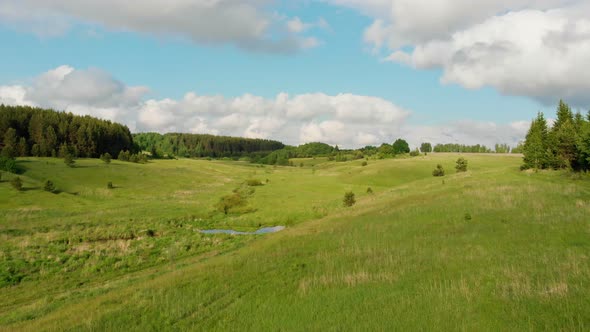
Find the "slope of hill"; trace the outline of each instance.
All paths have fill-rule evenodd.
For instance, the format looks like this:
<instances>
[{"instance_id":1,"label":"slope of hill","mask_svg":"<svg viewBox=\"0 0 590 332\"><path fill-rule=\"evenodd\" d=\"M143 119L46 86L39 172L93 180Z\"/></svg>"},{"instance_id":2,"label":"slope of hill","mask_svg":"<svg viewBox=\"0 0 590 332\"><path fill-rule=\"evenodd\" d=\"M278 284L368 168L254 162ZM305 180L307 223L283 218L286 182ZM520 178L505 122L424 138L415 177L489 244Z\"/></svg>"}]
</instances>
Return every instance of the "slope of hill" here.
<instances>
[{"instance_id":1,"label":"slope of hill","mask_svg":"<svg viewBox=\"0 0 590 332\"><path fill-rule=\"evenodd\" d=\"M183 330L377 330L387 327L394 330L531 330L586 330L590 325L590 287L590 183L587 178L575 179L563 172L519 172L520 158L509 156L468 155L470 171L458 174L451 172L458 154L430 155L426 157L369 161L366 167L359 161L339 163L313 161L301 167L262 167L244 163L186 160L153 162L146 165L119 163L104 166L93 160L82 160L79 168L70 169L52 159L26 159L25 192L14 192L6 182L0 183L0 226L3 270L35 267L31 275L0 289L0 329L11 330ZM196 231L203 228L249 229L286 224L283 232L258 236L202 235ZM226 215L214 208L218 200L234 190L248 197L245 205ZM46 177L52 177L63 192L57 195L35 190ZM357 204L351 208L342 207L342 194L350 189L357 194ZM444 178L432 178L432 169L440 162L448 172ZM252 192L244 182L258 178L263 184ZM107 191L106 181L113 181L117 188Z\"/></svg>"}]
</instances>

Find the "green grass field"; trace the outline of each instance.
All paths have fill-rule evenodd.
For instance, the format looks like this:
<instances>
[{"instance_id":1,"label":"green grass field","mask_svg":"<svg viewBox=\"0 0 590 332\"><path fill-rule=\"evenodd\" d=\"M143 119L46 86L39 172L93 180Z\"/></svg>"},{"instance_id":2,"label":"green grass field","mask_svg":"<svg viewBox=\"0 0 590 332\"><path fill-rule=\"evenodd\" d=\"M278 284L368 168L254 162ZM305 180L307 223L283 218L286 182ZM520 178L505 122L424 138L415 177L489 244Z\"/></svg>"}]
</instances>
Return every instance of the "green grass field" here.
<instances>
[{"instance_id":1,"label":"green grass field","mask_svg":"<svg viewBox=\"0 0 590 332\"><path fill-rule=\"evenodd\" d=\"M590 329L590 179L561 172L520 172L521 157L494 155L464 155L469 161L469 172L456 174L453 167L458 154L433 154L407 159L369 160L365 167L362 160L340 163L319 159L292 160L297 167L263 167L241 162L194 160L155 161L144 165L113 161L109 166L97 160L78 160L76 168L67 168L60 159L30 158L19 160L27 170L22 176L25 190L19 193L10 186L6 172L0 185L0 330L12 331L67 330L149 331L180 330L322 331L359 330L471 330L475 331L554 330L586 331ZM245 188L245 182L254 178L264 183L248 195L246 205L227 215L214 209L221 197ZM256 236L204 235L197 230L213 228L248 230L277 225L288 226L283 232ZM357 205L346 209L341 202L345 191L356 193ZM448 176L436 179L431 173L437 163L443 164ZM54 182L60 193L47 193L41 189L48 178ZM116 188L106 189L110 180Z\"/></svg>"}]
</instances>

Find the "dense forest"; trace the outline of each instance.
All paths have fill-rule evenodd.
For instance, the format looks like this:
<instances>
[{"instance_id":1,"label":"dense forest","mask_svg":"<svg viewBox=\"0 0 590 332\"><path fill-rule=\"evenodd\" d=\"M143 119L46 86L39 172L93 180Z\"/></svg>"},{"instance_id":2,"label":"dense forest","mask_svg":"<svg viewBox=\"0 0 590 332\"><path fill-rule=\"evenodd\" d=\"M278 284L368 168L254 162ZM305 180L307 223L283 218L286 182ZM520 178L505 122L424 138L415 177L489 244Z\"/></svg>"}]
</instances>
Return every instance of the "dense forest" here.
<instances>
[{"instance_id":1,"label":"dense forest","mask_svg":"<svg viewBox=\"0 0 590 332\"><path fill-rule=\"evenodd\" d=\"M532 122L523 146L524 160L523 169L571 169L577 171L586 171L590 170L590 111L585 118L581 113L574 114L568 104L560 101L557 111L557 118L551 127L549 127L543 113L539 113L537 117Z\"/></svg>"},{"instance_id":2,"label":"dense forest","mask_svg":"<svg viewBox=\"0 0 590 332\"><path fill-rule=\"evenodd\" d=\"M162 135L157 133L141 133L133 135L134 142L142 150L151 152L154 158L172 157L173 156L193 158L208 157L216 158L231 157L248 157L266 155L273 151L279 150L285 147L283 143L276 141L261 139L256 139L198 134L171 133Z\"/></svg>"},{"instance_id":3,"label":"dense forest","mask_svg":"<svg viewBox=\"0 0 590 332\"><path fill-rule=\"evenodd\" d=\"M343 161L368 157L388 158L411 152L408 142L400 138L391 144L384 143L378 147L370 146L355 150L343 150L324 143L314 142L294 147L272 140L195 134L173 133L166 134L150 133L131 134L127 126L91 117L25 106L10 106L0 105L0 149L3 157L34 156L66 156L96 158L104 154L125 160L124 156L139 158L142 151L147 151L154 158L188 157L193 158L246 158L255 163L288 165L291 158L327 157L331 160ZM433 147L431 143L424 143L410 154L437 152L484 153L525 153L525 168L571 168L577 170L588 170L590 161L590 113L587 120L579 113L574 115L567 104L560 102L557 121L550 130L542 113L533 122L525 143L513 149L505 144L496 144L495 151L483 145L438 144Z\"/></svg>"},{"instance_id":4,"label":"dense forest","mask_svg":"<svg viewBox=\"0 0 590 332\"><path fill-rule=\"evenodd\" d=\"M0 126L2 155L6 157L29 156L57 156L67 153L77 157L98 157L105 152L115 156L122 150L134 151L132 135L126 126L116 123L87 116L80 116L69 113L24 106L10 106L0 105Z\"/></svg>"}]
</instances>

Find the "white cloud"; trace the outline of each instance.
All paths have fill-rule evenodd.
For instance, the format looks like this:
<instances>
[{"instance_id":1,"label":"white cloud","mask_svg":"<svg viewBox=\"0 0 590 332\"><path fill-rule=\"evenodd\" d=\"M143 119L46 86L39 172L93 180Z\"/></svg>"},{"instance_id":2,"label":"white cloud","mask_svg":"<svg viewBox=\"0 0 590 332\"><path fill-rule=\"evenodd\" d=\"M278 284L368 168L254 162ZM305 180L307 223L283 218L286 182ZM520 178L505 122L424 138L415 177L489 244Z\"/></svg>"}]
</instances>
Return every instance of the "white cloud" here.
<instances>
[{"instance_id":1,"label":"white cloud","mask_svg":"<svg viewBox=\"0 0 590 332\"><path fill-rule=\"evenodd\" d=\"M26 90L24 87L17 85L13 86L0 86L0 104L9 105L20 105L33 106L33 103L26 99Z\"/></svg>"},{"instance_id":2,"label":"white cloud","mask_svg":"<svg viewBox=\"0 0 590 332\"><path fill-rule=\"evenodd\" d=\"M508 144L514 147L523 140L530 126L530 121L519 121L506 124L499 124L492 122L486 122L466 120L444 124L428 126L405 126L403 136L415 147L419 146L422 142L464 144L470 145L481 144L493 149L495 144Z\"/></svg>"},{"instance_id":3,"label":"white cloud","mask_svg":"<svg viewBox=\"0 0 590 332\"><path fill-rule=\"evenodd\" d=\"M405 137L414 147L426 140L435 143L450 143L459 142L468 144L483 143L491 145L498 143L514 144L523 138L528 128L528 122L517 122L507 125L498 125L493 123L465 122L434 126L412 126L405 123L411 112L382 98L349 94L328 95L321 93L294 95L280 93L274 99L247 94L233 98L221 96L202 96L190 91L181 99L145 99L148 89L144 87L129 87L105 72L97 69L80 70L67 66L62 66L39 75L28 85L0 86L0 103L33 105L69 111L76 114L86 114L124 123L133 131L180 132L202 133L275 139L291 144L320 141L343 147L361 147L367 145L379 145L384 142L392 143L396 138Z\"/></svg>"},{"instance_id":4,"label":"white cloud","mask_svg":"<svg viewBox=\"0 0 590 332\"><path fill-rule=\"evenodd\" d=\"M299 17L295 17L295 18L287 22L287 26L290 31L296 33L300 33L308 29L309 29L310 25L308 24L303 23Z\"/></svg>"},{"instance_id":5,"label":"white cloud","mask_svg":"<svg viewBox=\"0 0 590 332\"><path fill-rule=\"evenodd\" d=\"M78 105L87 104L102 108L117 107L126 107L135 105L150 90L145 87L127 87L123 83L112 78L111 75L99 69L93 68L86 70L74 70L74 68L67 66L61 66L43 74L36 78L32 86L27 89L27 98L51 107L59 109L65 109L72 105Z\"/></svg>"},{"instance_id":6,"label":"white cloud","mask_svg":"<svg viewBox=\"0 0 590 332\"><path fill-rule=\"evenodd\" d=\"M479 0L476 5L470 0L325 0L334 4L354 8L374 18L373 23L365 30L364 40L378 51L384 50L389 53L387 60L409 65L419 69L439 68L443 70L442 83L457 83L471 90L487 86L493 87L504 94L530 97L547 104L554 103L561 98L567 99L572 105L587 107L590 103L590 96L587 92L590 88L590 52L590 4L582 0Z\"/></svg>"},{"instance_id":7,"label":"white cloud","mask_svg":"<svg viewBox=\"0 0 590 332\"><path fill-rule=\"evenodd\" d=\"M130 31L160 36L174 36L183 37L202 44L232 44L244 49L256 51L286 53L318 45L316 38L300 36L301 33L316 25L307 25L296 18L291 20L275 13L271 7L273 1L269 0L134 0L125 1L111 0L94 1L63 0L3 0L0 4L0 23L23 29L27 29L44 36L53 36L63 34L73 25L80 23L99 25L108 29Z\"/></svg>"}]
</instances>

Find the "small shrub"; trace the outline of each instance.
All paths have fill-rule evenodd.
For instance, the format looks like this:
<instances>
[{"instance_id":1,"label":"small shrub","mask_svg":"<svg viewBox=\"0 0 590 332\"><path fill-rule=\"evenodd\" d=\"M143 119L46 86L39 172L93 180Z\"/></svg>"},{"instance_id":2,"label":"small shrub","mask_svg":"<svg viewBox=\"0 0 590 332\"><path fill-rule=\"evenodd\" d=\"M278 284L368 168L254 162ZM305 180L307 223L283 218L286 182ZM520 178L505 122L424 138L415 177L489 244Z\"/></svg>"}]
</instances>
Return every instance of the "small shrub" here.
<instances>
[{"instance_id":1,"label":"small shrub","mask_svg":"<svg viewBox=\"0 0 590 332\"><path fill-rule=\"evenodd\" d=\"M53 182L49 180L47 180L44 184L44 191L50 192L54 192L55 190L55 186Z\"/></svg>"},{"instance_id":2,"label":"small shrub","mask_svg":"<svg viewBox=\"0 0 590 332\"><path fill-rule=\"evenodd\" d=\"M215 207L218 211L222 212L227 215L231 210L237 207L244 206L246 203L245 199L238 193L233 193L235 194L228 195L221 198L219 202L215 205Z\"/></svg>"},{"instance_id":3,"label":"small shrub","mask_svg":"<svg viewBox=\"0 0 590 332\"><path fill-rule=\"evenodd\" d=\"M433 173L432 171L433 176L437 177L441 177L445 175L445 172L443 166L440 164L438 164L434 170L433 169Z\"/></svg>"},{"instance_id":4,"label":"small shrub","mask_svg":"<svg viewBox=\"0 0 590 332\"><path fill-rule=\"evenodd\" d=\"M368 165L367 161L363 161L361 165L363 166L363 167Z\"/></svg>"},{"instance_id":5,"label":"small shrub","mask_svg":"<svg viewBox=\"0 0 590 332\"><path fill-rule=\"evenodd\" d=\"M246 181L246 184L249 186L263 186L263 184L260 180L256 179L250 179Z\"/></svg>"},{"instance_id":6,"label":"small shrub","mask_svg":"<svg viewBox=\"0 0 590 332\"><path fill-rule=\"evenodd\" d=\"M130 155L129 151L125 151L121 150L118 155L118 157L117 159L121 161L129 161Z\"/></svg>"},{"instance_id":7,"label":"small shrub","mask_svg":"<svg viewBox=\"0 0 590 332\"><path fill-rule=\"evenodd\" d=\"M420 155L420 151L417 149L414 150L410 152L410 156L415 157Z\"/></svg>"},{"instance_id":8,"label":"small shrub","mask_svg":"<svg viewBox=\"0 0 590 332\"><path fill-rule=\"evenodd\" d=\"M11 184L13 187L15 189L19 191L23 190L22 189L23 183L19 176L17 177L12 180L11 179Z\"/></svg>"},{"instance_id":9,"label":"small shrub","mask_svg":"<svg viewBox=\"0 0 590 332\"><path fill-rule=\"evenodd\" d=\"M470 213L465 213L464 217L465 221L469 221L472 220L472 217Z\"/></svg>"},{"instance_id":10,"label":"small shrub","mask_svg":"<svg viewBox=\"0 0 590 332\"><path fill-rule=\"evenodd\" d=\"M343 201L345 207L349 207L353 206L356 202L355 198L355 194L351 191L345 193Z\"/></svg>"},{"instance_id":11,"label":"small shrub","mask_svg":"<svg viewBox=\"0 0 590 332\"><path fill-rule=\"evenodd\" d=\"M368 193L366 194L373 194L373 191L371 187L368 187L366 192Z\"/></svg>"},{"instance_id":12,"label":"small shrub","mask_svg":"<svg viewBox=\"0 0 590 332\"><path fill-rule=\"evenodd\" d=\"M105 164L109 164L111 161L112 157L108 152L103 154L100 157L100 158Z\"/></svg>"},{"instance_id":13,"label":"small shrub","mask_svg":"<svg viewBox=\"0 0 590 332\"><path fill-rule=\"evenodd\" d=\"M68 167L72 167L73 168L75 166L75 162L73 157L70 153L66 154L64 158L64 162Z\"/></svg>"},{"instance_id":14,"label":"small shrub","mask_svg":"<svg viewBox=\"0 0 590 332\"><path fill-rule=\"evenodd\" d=\"M142 153L141 153L137 155L138 157L138 163L142 163L143 164L148 163L148 158L146 154Z\"/></svg>"},{"instance_id":15,"label":"small shrub","mask_svg":"<svg viewBox=\"0 0 590 332\"><path fill-rule=\"evenodd\" d=\"M462 157L461 157L456 161L456 165L455 167L457 172L466 172L467 170L468 164L467 160Z\"/></svg>"},{"instance_id":16,"label":"small shrub","mask_svg":"<svg viewBox=\"0 0 590 332\"><path fill-rule=\"evenodd\" d=\"M107 184L107 188L110 189L114 189L113 183L112 182L108 182Z\"/></svg>"},{"instance_id":17,"label":"small shrub","mask_svg":"<svg viewBox=\"0 0 590 332\"><path fill-rule=\"evenodd\" d=\"M19 171L16 161L14 158L6 157L0 157L0 170L6 171L12 173L18 173Z\"/></svg>"}]
</instances>

